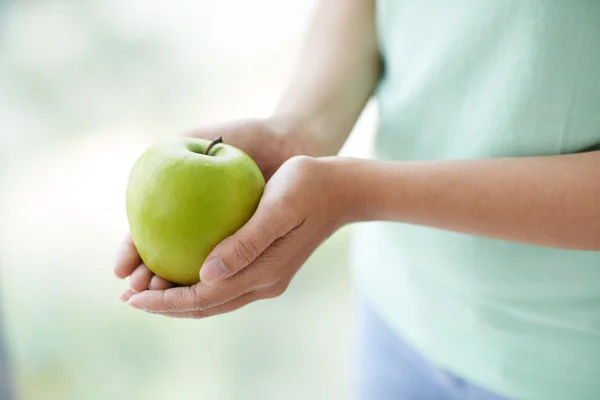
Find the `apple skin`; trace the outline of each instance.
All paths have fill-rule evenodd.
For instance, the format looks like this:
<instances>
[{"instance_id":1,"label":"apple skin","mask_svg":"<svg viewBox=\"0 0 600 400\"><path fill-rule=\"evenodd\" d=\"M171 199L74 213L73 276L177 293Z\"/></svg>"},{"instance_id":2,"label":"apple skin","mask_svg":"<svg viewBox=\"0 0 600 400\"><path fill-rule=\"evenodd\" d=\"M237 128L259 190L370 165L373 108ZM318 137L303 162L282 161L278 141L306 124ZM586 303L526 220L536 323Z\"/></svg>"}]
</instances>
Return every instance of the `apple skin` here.
<instances>
[{"instance_id":1,"label":"apple skin","mask_svg":"<svg viewBox=\"0 0 600 400\"><path fill-rule=\"evenodd\" d=\"M263 175L254 161L245 152L226 144L215 144L208 155L203 154L210 141L196 138L175 138L152 145L141 155L132 168L126 189L126 210L132 238L144 264L156 275L174 283L182 285L192 285L200 281L199 271L208 254L224 239L234 233L248 221L257 208L265 186Z\"/></svg>"}]
</instances>

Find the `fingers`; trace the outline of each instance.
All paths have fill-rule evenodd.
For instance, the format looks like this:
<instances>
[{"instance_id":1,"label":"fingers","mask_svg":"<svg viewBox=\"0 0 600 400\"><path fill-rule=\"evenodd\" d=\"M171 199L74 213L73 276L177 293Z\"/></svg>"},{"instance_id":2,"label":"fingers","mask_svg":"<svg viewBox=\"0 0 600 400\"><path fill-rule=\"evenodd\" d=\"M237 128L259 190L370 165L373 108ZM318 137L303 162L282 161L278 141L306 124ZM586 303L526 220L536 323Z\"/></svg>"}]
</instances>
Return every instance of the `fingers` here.
<instances>
[{"instance_id":1,"label":"fingers","mask_svg":"<svg viewBox=\"0 0 600 400\"><path fill-rule=\"evenodd\" d=\"M255 291L262 291L273 296L281 294L285 288L284 282L289 282L291 276L306 257L303 252L299 254L292 245L279 240L263 253L250 268L245 269L231 278L214 285L206 285L202 283L188 287L179 287L162 290L152 290L139 293L129 299L129 304L135 308L155 313L173 313L188 314L203 311L226 304ZM286 271L286 267L291 267L290 271Z\"/></svg>"},{"instance_id":2,"label":"fingers","mask_svg":"<svg viewBox=\"0 0 600 400\"><path fill-rule=\"evenodd\" d=\"M147 290L149 286L154 274L143 264L141 264L135 269L131 275L130 282L130 287L133 291L137 292L141 292Z\"/></svg>"},{"instance_id":3,"label":"fingers","mask_svg":"<svg viewBox=\"0 0 600 400\"><path fill-rule=\"evenodd\" d=\"M213 290L208 286L200 284L184 287L176 287L163 290L153 290L141 292L136 294L129 299L129 303L132 307L155 313L168 312L184 312L197 311L223 304L236 298L244 294L244 292L238 293L239 289L230 285L217 291ZM246 292L250 291L254 288L247 288Z\"/></svg>"},{"instance_id":4,"label":"fingers","mask_svg":"<svg viewBox=\"0 0 600 400\"><path fill-rule=\"evenodd\" d=\"M233 235L225 239L213 250L200 270L200 276L202 283L210 285L225 279L237 273L249 265L259 256L275 241L297 227L295 221L286 214L283 208L270 207L262 201L257 210L247 223Z\"/></svg>"},{"instance_id":5,"label":"fingers","mask_svg":"<svg viewBox=\"0 0 600 400\"><path fill-rule=\"evenodd\" d=\"M158 314L169 317L178 318L194 318L198 319L227 313L241 308L255 301L268 297L259 291L255 291L253 292L247 293L227 303L203 310L186 312L164 313L158 313Z\"/></svg>"},{"instance_id":6,"label":"fingers","mask_svg":"<svg viewBox=\"0 0 600 400\"><path fill-rule=\"evenodd\" d=\"M127 302L131 297L137 293L138 292L136 292L130 288L129 287L126 291L121 294L120 298L123 302Z\"/></svg>"},{"instance_id":7,"label":"fingers","mask_svg":"<svg viewBox=\"0 0 600 400\"><path fill-rule=\"evenodd\" d=\"M153 290L165 290L176 286L176 285L159 277L155 275L152 277L148 286L148 289ZM131 287L121 294L120 299L126 303L131 297L140 292L133 290Z\"/></svg>"},{"instance_id":8,"label":"fingers","mask_svg":"<svg viewBox=\"0 0 600 400\"><path fill-rule=\"evenodd\" d=\"M152 278L148 287L151 290L165 290L176 286L176 285L166 280L155 275Z\"/></svg>"},{"instance_id":9,"label":"fingers","mask_svg":"<svg viewBox=\"0 0 600 400\"><path fill-rule=\"evenodd\" d=\"M123 279L132 274L133 271L138 267L141 262L141 260L130 234L127 234L126 238L123 240L117 253L115 264L114 272L117 277Z\"/></svg>"}]
</instances>

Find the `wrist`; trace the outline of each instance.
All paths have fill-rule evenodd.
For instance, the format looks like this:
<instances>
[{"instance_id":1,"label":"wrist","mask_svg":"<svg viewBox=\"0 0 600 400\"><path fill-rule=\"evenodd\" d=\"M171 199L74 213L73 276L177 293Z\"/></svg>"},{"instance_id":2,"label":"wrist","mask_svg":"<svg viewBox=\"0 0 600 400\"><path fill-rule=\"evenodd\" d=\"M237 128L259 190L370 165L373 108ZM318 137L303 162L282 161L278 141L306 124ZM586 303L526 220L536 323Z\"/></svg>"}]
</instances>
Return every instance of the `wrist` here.
<instances>
[{"instance_id":1,"label":"wrist","mask_svg":"<svg viewBox=\"0 0 600 400\"><path fill-rule=\"evenodd\" d=\"M370 197L369 192L371 189L367 187L370 184L369 171L370 162L362 159L336 156L324 157L316 159L322 166L321 170L325 180L324 185L330 194L331 198L330 205L340 221L340 225L345 225L351 223L365 221L369 219L367 211Z\"/></svg>"},{"instance_id":2,"label":"wrist","mask_svg":"<svg viewBox=\"0 0 600 400\"><path fill-rule=\"evenodd\" d=\"M314 157L331 156L337 154L342 143L336 143L336 137L341 136L335 134L335 129L327 124L322 118L279 110L267 119L267 123L271 126L279 137L290 157L297 155L306 155Z\"/></svg>"}]
</instances>

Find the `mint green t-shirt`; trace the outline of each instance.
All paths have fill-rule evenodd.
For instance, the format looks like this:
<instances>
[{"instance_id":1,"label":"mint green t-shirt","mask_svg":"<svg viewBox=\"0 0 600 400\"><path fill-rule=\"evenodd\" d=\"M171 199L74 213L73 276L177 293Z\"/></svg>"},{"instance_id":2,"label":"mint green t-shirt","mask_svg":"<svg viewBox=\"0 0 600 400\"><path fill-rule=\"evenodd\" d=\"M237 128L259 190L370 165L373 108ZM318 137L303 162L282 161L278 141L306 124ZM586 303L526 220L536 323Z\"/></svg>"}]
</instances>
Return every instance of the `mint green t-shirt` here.
<instances>
[{"instance_id":1,"label":"mint green t-shirt","mask_svg":"<svg viewBox=\"0 0 600 400\"><path fill-rule=\"evenodd\" d=\"M378 0L377 5L377 24L385 71L377 93L380 121L372 158L383 160L433 160L530 156L571 153L600 142L600 0ZM498 394L519 400L600 400L600 252L572 251L520 244L406 224L372 222L355 226L353 268L357 286L391 326L432 362ZM590 182L598 177L598 171L590 171Z\"/></svg>"}]
</instances>

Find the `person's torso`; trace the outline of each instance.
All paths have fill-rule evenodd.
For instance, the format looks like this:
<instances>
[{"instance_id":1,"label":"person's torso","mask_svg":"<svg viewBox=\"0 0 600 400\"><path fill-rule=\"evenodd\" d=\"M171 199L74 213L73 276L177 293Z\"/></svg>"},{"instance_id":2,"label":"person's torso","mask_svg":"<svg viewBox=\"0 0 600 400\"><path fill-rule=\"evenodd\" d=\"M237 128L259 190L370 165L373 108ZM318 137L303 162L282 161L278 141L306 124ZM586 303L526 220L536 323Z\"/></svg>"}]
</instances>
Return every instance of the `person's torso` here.
<instances>
[{"instance_id":1,"label":"person's torso","mask_svg":"<svg viewBox=\"0 0 600 400\"><path fill-rule=\"evenodd\" d=\"M572 153L600 142L600 1L592 0L447 0L378 0L377 21L385 72L378 91L379 125L373 157L385 160L440 160L447 159L530 156ZM527 399L600 398L600 298L600 252L569 251L532 246L401 224L372 223L356 226L354 266L358 283L390 323L432 359L499 393Z\"/></svg>"}]
</instances>

